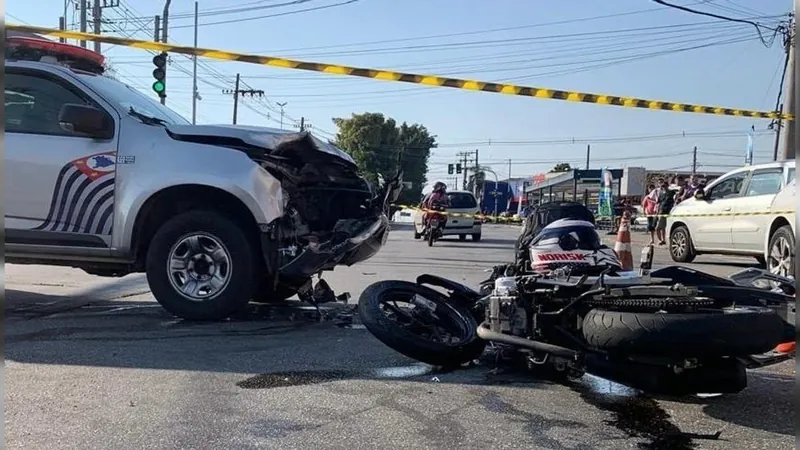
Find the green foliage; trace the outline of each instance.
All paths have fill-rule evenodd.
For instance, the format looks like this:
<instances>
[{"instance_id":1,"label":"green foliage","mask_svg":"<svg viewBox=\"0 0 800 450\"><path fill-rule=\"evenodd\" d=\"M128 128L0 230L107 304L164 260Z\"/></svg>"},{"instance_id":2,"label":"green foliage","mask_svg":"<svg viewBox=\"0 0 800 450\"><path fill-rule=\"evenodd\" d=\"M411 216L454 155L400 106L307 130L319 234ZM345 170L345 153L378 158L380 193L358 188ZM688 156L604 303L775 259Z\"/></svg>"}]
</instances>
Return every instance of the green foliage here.
<instances>
[{"instance_id":1,"label":"green foliage","mask_svg":"<svg viewBox=\"0 0 800 450\"><path fill-rule=\"evenodd\" d=\"M353 114L350 118L334 118L333 121L338 127L335 144L351 155L358 165L363 175L372 182L376 182L378 174L383 174L386 179L395 175L398 169L397 164L399 153L403 152L402 158L403 180L412 184L411 189L405 188L397 202L402 203L415 203L420 199L422 187L427 181L425 177L431 148L436 146L435 138L423 125L403 123L398 127L394 119L384 117L382 113Z\"/></svg>"},{"instance_id":2,"label":"green foliage","mask_svg":"<svg viewBox=\"0 0 800 450\"><path fill-rule=\"evenodd\" d=\"M571 171L570 170L572 169L569 163L559 163L552 169L548 172L554 173Z\"/></svg>"}]
</instances>

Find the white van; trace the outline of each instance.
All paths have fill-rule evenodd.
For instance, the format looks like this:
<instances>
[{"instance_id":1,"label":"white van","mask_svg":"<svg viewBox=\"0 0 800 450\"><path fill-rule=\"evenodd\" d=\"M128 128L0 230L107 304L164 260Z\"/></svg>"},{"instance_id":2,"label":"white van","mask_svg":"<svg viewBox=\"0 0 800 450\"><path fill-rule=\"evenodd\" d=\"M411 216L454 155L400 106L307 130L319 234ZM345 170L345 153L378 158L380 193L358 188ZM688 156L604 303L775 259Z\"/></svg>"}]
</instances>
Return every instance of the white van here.
<instances>
[{"instance_id":1,"label":"white van","mask_svg":"<svg viewBox=\"0 0 800 450\"><path fill-rule=\"evenodd\" d=\"M473 241L479 241L481 238L482 224L478 216L480 211L477 199L470 191L449 191L447 194L450 202L450 206L447 210L447 221L443 232L443 236L449 236L458 235L460 240L466 240L467 236L470 235ZM419 239L424 231L423 214L422 210L416 210L414 216L414 238Z\"/></svg>"}]
</instances>

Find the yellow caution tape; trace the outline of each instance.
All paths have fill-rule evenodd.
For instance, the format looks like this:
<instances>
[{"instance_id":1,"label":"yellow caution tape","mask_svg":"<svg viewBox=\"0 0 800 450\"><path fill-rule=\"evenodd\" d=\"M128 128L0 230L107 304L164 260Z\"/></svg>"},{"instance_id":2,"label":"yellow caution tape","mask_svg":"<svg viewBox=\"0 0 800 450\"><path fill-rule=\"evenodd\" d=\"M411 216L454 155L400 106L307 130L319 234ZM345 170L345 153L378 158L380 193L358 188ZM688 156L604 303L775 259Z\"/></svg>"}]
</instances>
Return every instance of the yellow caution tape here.
<instances>
[{"instance_id":1,"label":"yellow caution tape","mask_svg":"<svg viewBox=\"0 0 800 450\"><path fill-rule=\"evenodd\" d=\"M636 215L636 217L656 218L660 218L664 217L671 218L698 217L711 217L734 216L749 216L772 215L780 215L795 214L795 210L780 210L778 211L765 211L743 212L704 213L673 214ZM614 218L610 216L598 216L598 218Z\"/></svg>"},{"instance_id":2,"label":"yellow caution tape","mask_svg":"<svg viewBox=\"0 0 800 450\"><path fill-rule=\"evenodd\" d=\"M770 111L760 111L679 103L636 98L550 89L536 87L408 73L295 60L276 57L232 52L214 49L199 48L110 36L23 25L6 24L6 29L64 38L94 41L150 50L201 56L213 59L242 62L281 68L309 71L390 81L521 96L633 108L741 117L793 120L793 115Z\"/></svg>"},{"instance_id":3,"label":"yellow caution tape","mask_svg":"<svg viewBox=\"0 0 800 450\"><path fill-rule=\"evenodd\" d=\"M395 204L396 207L427 213L434 213L451 217L458 217L471 218L479 220L494 221L506 223L507 222L518 223L522 221L517 217L507 217L486 215L479 213L472 214L462 213L456 213L444 211L430 210L409 205Z\"/></svg>"},{"instance_id":4,"label":"yellow caution tape","mask_svg":"<svg viewBox=\"0 0 800 450\"><path fill-rule=\"evenodd\" d=\"M671 218L698 217L746 216L773 215L782 215L795 214L795 210L781 210L777 211L764 211L742 212L706 213L672 214L639 215L635 217L658 218L666 217ZM394 204L395 207L428 213L434 213L452 217L459 217L470 218L495 222L512 223L519 223L523 220L518 216L507 217L487 215L480 213L471 214L442 211L430 210L413 206L400 204ZM618 217L604 216L597 216L598 219L614 219Z\"/></svg>"}]
</instances>

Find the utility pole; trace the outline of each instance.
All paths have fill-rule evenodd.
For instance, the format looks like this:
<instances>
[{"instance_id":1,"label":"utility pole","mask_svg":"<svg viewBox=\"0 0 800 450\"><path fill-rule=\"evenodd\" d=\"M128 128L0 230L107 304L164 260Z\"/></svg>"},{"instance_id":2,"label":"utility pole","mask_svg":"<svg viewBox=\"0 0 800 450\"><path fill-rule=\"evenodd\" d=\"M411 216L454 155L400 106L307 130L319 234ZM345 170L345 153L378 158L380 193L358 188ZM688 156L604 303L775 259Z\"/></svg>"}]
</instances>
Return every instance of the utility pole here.
<instances>
[{"instance_id":1,"label":"utility pole","mask_svg":"<svg viewBox=\"0 0 800 450\"><path fill-rule=\"evenodd\" d=\"M480 169L478 157L479 153L478 149L476 149L475 151L474 149L475 157L475 182L474 184L475 196L479 198L479 193L480 193L478 185L478 174Z\"/></svg>"},{"instance_id":2,"label":"utility pole","mask_svg":"<svg viewBox=\"0 0 800 450\"><path fill-rule=\"evenodd\" d=\"M233 94L234 98L233 119L233 125L237 124L238 103L238 99L240 95L246 96L249 95L253 97L257 96L261 97L265 94L263 90L249 89L239 89L240 83L240 75L238 72L236 76L235 86L235 90L230 90L226 89L221 92L224 94Z\"/></svg>"},{"instance_id":3,"label":"utility pole","mask_svg":"<svg viewBox=\"0 0 800 450\"><path fill-rule=\"evenodd\" d=\"M284 107L289 103L285 102L276 102L276 103L280 108L280 129L283 129L284 109Z\"/></svg>"},{"instance_id":4,"label":"utility pole","mask_svg":"<svg viewBox=\"0 0 800 450\"><path fill-rule=\"evenodd\" d=\"M692 166L691 175L694 176L696 175L697 163L697 146L694 146L693 151L692 162Z\"/></svg>"},{"instance_id":5,"label":"utility pole","mask_svg":"<svg viewBox=\"0 0 800 450\"><path fill-rule=\"evenodd\" d=\"M193 56L193 78L192 111L192 125L196 124L196 118L197 102L199 94L197 88L197 56L195 52ZM198 2L195 0L194 7L194 48L197 49L198 45Z\"/></svg>"},{"instance_id":6,"label":"utility pole","mask_svg":"<svg viewBox=\"0 0 800 450\"><path fill-rule=\"evenodd\" d=\"M65 31L66 29L66 16L62 16L64 17L59 17L59 30ZM66 38L60 37L59 40L60 43L66 43Z\"/></svg>"},{"instance_id":7,"label":"utility pole","mask_svg":"<svg viewBox=\"0 0 800 450\"><path fill-rule=\"evenodd\" d=\"M238 98L239 91L240 91L239 87L240 83L240 75L238 72L236 76L234 95L233 118L232 122L235 126L237 123Z\"/></svg>"},{"instance_id":8,"label":"utility pole","mask_svg":"<svg viewBox=\"0 0 800 450\"><path fill-rule=\"evenodd\" d=\"M795 101L796 97L795 88L795 77L797 73L795 53L795 21L797 2L795 0L794 5L795 10L790 20L788 31L787 54L786 93L786 97L783 103L786 107L786 112L792 115L794 119L785 121L785 125L777 131L782 134L781 138L782 142L779 160L791 160L795 159L795 155L796 113L796 108Z\"/></svg>"},{"instance_id":9,"label":"utility pole","mask_svg":"<svg viewBox=\"0 0 800 450\"><path fill-rule=\"evenodd\" d=\"M590 151L591 149L590 144L587 144L586 155L586 160L585 169L588 171L590 167ZM588 207L589 197L589 192L588 188L584 188L584 206Z\"/></svg>"},{"instance_id":10,"label":"utility pole","mask_svg":"<svg viewBox=\"0 0 800 450\"><path fill-rule=\"evenodd\" d=\"M300 132L303 132L305 129L305 124L304 117L301 117L300 122Z\"/></svg>"},{"instance_id":11,"label":"utility pole","mask_svg":"<svg viewBox=\"0 0 800 450\"><path fill-rule=\"evenodd\" d=\"M160 42L160 17L161 16L158 15L154 16L154 41L156 42Z\"/></svg>"},{"instance_id":12,"label":"utility pole","mask_svg":"<svg viewBox=\"0 0 800 450\"><path fill-rule=\"evenodd\" d=\"M169 9L171 0L166 0L164 8L162 13L163 21L162 33L161 34L163 44L168 42L168 23ZM166 96L160 98L161 104L165 106ZM165 64L164 69L164 81L166 84L166 77L167 67Z\"/></svg>"},{"instance_id":13,"label":"utility pole","mask_svg":"<svg viewBox=\"0 0 800 450\"><path fill-rule=\"evenodd\" d=\"M462 189L465 190L467 189L467 171L468 173L467 166L467 152L462 152L461 154L463 157L462 171L463 175L463 182Z\"/></svg>"},{"instance_id":14,"label":"utility pole","mask_svg":"<svg viewBox=\"0 0 800 450\"><path fill-rule=\"evenodd\" d=\"M84 34L87 30L87 0L80 0L80 31ZM82 48L86 48L86 40L80 40L80 45Z\"/></svg>"},{"instance_id":15,"label":"utility pole","mask_svg":"<svg viewBox=\"0 0 800 450\"><path fill-rule=\"evenodd\" d=\"M508 178L510 184L512 169L512 160L510 159L508 159Z\"/></svg>"},{"instance_id":16,"label":"utility pole","mask_svg":"<svg viewBox=\"0 0 800 450\"><path fill-rule=\"evenodd\" d=\"M64 0L63 16L59 20L59 29L63 31L66 31L67 27L67 19L68 5L70 0ZM59 42L62 43L67 43L67 39L65 38L59 38Z\"/></svg>"},{"instance_id":17,"label":"utility pole","mask_svg":"<svg viewBox=\"0 0 800 450\"><path fill-rule=\"evenodd\" d=\"M93 10L92 14L93 18L94 34L101 34L101 13L100 0L94 0ZM101 43L98 41L94 41L94 51L101 54Z\"/></svg>"}]
</instances>

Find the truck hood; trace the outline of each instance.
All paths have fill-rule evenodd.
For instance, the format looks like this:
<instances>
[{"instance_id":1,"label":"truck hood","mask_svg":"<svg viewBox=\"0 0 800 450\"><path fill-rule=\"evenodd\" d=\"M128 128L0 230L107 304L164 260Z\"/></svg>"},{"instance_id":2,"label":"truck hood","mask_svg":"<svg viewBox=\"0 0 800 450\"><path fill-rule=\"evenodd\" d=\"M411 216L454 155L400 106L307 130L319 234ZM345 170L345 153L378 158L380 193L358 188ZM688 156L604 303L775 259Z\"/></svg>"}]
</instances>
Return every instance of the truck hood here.
<instances>
[{"instance_id":1,"label":"truck hood","mask_svg":"<svg viewBox=\"0 0 800 450\"><path fill-rule=\"evenodd\" d=\"M262 149L276 156L284 155L292 149L301 148L305 151L319 152L339 158L354 166L357 165L351 156L336 146L320 139L307 132L296 132L264 127L237 125L179 125L171 124L166 127L168 133L173 139L213 145L248 147L254 147ZM292 145L302 143L303 145Z\"/></svg>"}]
</instances>

